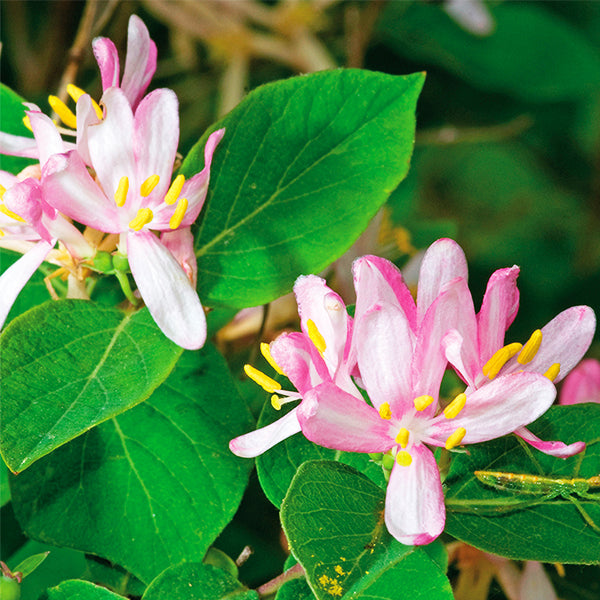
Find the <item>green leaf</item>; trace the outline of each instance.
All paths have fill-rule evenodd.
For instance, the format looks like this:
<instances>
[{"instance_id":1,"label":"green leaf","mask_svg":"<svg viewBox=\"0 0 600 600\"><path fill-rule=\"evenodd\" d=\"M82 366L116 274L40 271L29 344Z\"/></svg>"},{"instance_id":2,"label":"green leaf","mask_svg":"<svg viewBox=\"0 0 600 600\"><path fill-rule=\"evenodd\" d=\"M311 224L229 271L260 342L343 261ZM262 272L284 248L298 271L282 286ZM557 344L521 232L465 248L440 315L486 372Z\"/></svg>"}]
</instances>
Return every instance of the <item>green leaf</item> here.
<instances>
[{"instance_id":1,"label":"green leaf","mask_svg":"<svg viewBox=\"0 0 600 600\"><path fill-rule=\"evenodd\" d=\"M198 264L198 290L207 305L223 305L241 308L266 303L288 292L299 274L318 272L337 258L352 244L408 170L414 139L416 101L424 80L423 73L402 77L358 70L337 70L296 77L262 86L250 93L244 101L210 130L226 127L225 136L217 148L211 169L211 181L205 214L196 241ZM203 166L205 135L185 159L180 172L190 177Z\"/></svg>"},{"instance_id":2,"label":"green leaf","mask_svg":"<svg viewBox=\"0 0 600 600\"><path fill-rule=\"evenodd\" d=\"M1 443L0 450L5 461L13 472L19 472L50 452L100 423L130 408L147 398L170 372L182 350L163 335L146 310L127 314L115 309L80 300L65 300L43 304L18 317L9 324L0 337L3 358Z\"/></svg>"},{"instance_id":3,"label":"green leaf","mask_svg":"<svg viewBox=\"0 0 600 600\"><path fill-rule=\"evenodd\" d=\"M27 129L23 123L23 118L25 115L25 108L22 104L25 100L5 85L0 83L0 106L3 108L0 111L0 131L11 134L33 138L31 131ZM16 157L0 154L0 169L16 174L27 166L36 162L35 160Z\"/></svg>"},{"instance_id":4,"label":"green leaf","mask_svg":"<svg viewBox=\"0 0 600 600\"><path fill-rule=\"evenodd\" d=\"M89 555L86 558L87 571L82 578L103 586L118 594L125 596L141 596L147 587L138 579L130 573L117 565L114 565L108 561Z\"/></svg>"},{"instance_id":5,"label":"green leaf","mask_svg":"<svg viewBox=\"0 0 600 600\"><path fill-rule=\"evenodd\" d=\"M385 492L363 475L346 465L327 461L311 461L302 465L295 476L281 509L282 524L294 555L305 568L311 589L319 600L329 600L334 597L368 600L397 597L399 589L406 598L429 600L449 600L453 597L449 581L439 566L439 551L435 550L433 560L425 548L404 546L391 537L384 525L383 516Z\"/></svg>"},{"instance_id":6,"label":"green leaf","mask_svg":"<svg viewBox=\"0 0 600 600\"><path fill-rule=\"evenodd\" d=\"M9 485L8 480L8 469L4 463L0 461L0 508L9 502L10 502L11 498Z\"/></svg>"},{"instance_id":7,"label":"green leaf","mask_svg":"<svg viewBox=\"0 0 600 600\"><path fill-rule=\"evenodd\" d=\"M537 102L562 100L586 96L600 87L600 57L596 49L575 28L540 5L523 2L505 2L494 6L486 4L495 23L495 30L488 36L477 36L463 30L438 6L413 3L408 8L402 3L391 2L379 24L380 31L390 46L421 64L426 61L442 66L478 88L509 94L520 99Z\"/></svg>"},{"instance_id":8,"label":"green leaf","mask_svg":"<svg viewBox=\"0 0 600 600\"><path fill-rule=\"evenodd\" d=\"M169 568L155 579L144 594L143 600L258 600L259 596L255 591L249 590L229 574L209 565L198 563L184 563Z\"/></svg>"},{"instance_id":9,"label":"green leaf","mask_svg":"<svg viewBox=\"0 0 600 600\"><path fill-rule=\"evenodd\" d=\"M105 588L96 585L90 582L79 580L72 580L63 582L57 586L48 590L41 596L40 600L121 600L125 597L113 593Z\"/></svg>"},{"instance_id":10,"label":"green leaf","mask_svg":"<svg viewBox=\"0 0 600 600\"><path fill-rule=\"evenodd\" d=\"M25 578L31 574L34 571L44 562L50 552L48 551L40 553L28 557L21 562L15 567L14 572L22 572L22 577Z\"/></svg>"},{"instance_id":11,"label":"green leaf","mask_svg":"<svg viewBox=\"0 0 600 600\"><path fill-rule=\"evenodd\" d=\"M457 455L453 460L446 480L447 532L477 548L514 559L570 563L600 563L600 534L588 525L573 503L560 497L526 508L511 508L511 503L535 500L535 495L497 490L478 481L472 473L477 470L549 476L555 478L587 478L600 474L600 406L592 404L554 407L532 425L531 430L543 440L559 440L570 443L580 440L588 442L585 452L567 459L554 458L525 446L513 436L478 445L469 446L469 453ZM597 500L577 499L593 521L600 527L600 493Z\"/></svg>"},{"instance_id":12,"label":"green leaf","mask_svg":"<svg viewBox=\"0 0 600 600\"><path fill-rule=\"evenodd\" d=\"M57 545L71 547L109 559L147 583L167 567L184 560L200 562L208 548L233 516L242 497L251 463L234 456L228 449L229 439L251 427L252 420L236 389L223 358L213 347L207 346L202 351L185 353L168 379L147 401L94 428L40 460L11 481L11 486L17 518L26 532L33 538Z\"/></svg>"},{"instance_id":13,"label":"green leaf","mask_svg":"<svg viewBox=\"0 0 600 600\"><path fill-rule=\"evenodd\" d=\"M385 489L386 484L382 468L374 463L367 454L337 451L321 447L309 441L301 433L290 437L256 458L257 473L264 492L267 497L275 506L279 508L298 469L303 463L313 460L330 460L348 464L364 474L380 487ZM265 402L257 427L263 427L280 418L293 408L289 405L283 407L281 411L275 411L269 402Z\"/></svg>"}]
</instances>

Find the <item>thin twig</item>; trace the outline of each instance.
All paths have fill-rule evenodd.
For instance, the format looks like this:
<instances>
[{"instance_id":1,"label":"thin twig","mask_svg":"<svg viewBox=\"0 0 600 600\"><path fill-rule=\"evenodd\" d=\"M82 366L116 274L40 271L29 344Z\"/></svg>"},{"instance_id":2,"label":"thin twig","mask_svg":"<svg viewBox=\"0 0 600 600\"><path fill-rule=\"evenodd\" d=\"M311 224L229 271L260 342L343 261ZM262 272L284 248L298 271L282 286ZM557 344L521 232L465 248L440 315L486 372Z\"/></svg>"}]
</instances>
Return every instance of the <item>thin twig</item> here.
<instances>
[{"instance_id":1,"label":"thin twig","mask_svg":"<svg viewBox=\"0 0 600 600\"><path fill-rule=\"evenodd\" d=\"M304 577L306 573L303 567L300 563L296 564L282 574L257 588L256 591L260 597L264 597L274 593L285 583L292 580Z\"/></svg>"}]
</instances>

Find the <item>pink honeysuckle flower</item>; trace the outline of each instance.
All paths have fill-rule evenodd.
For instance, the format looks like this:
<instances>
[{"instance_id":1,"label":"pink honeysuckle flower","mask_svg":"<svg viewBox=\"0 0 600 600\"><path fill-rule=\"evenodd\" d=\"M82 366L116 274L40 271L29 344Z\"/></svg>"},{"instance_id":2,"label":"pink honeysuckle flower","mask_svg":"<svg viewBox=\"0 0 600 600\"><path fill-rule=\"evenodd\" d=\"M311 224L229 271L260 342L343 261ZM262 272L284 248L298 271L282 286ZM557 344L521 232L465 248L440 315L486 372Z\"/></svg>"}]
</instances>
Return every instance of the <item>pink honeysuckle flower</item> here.
<instances>
[{"instance_id":1,"label":"pink honeysuckle flower","mask_svg":"<svg viewBox=\"0 0 600 600\"><path fill-rule=\"evenodd\" d=\"M189 227L197 218L206 196L213 153L225 130L216 131L209 137L205 149L205 168L186 181L181 174L171 182L179 135L178 104L174 92L166 89L155 90L145 97L134 111L121 88L108 88L103 97L106 118L87 128L86 133L90 162L96 175L92 177L79 153L75 151L51 155L42 172L42 184L47 191L54 207L72 219L106 233L120 234L120 251L128 256L131 271L140 293L154 319L166 336L186 349L197 349L204 344L206 337L206 322L203 309L195 289L178 260L153 232L170 232ZM181 250L181 243L192 244L191 237L183 235L177 242L177 255L191 257L193 249Z\"/></svg>"},{"instance_id":2,"label":"pink honeysuckle flower","mask_svg":"<svg viewBox=\"0 0 600 600\"><path fill-rule=\"evenodd\" d=\"M600 361L593 359L587 359L580 362L569 374L564 381L559 396L559 404L565 405L589 402L600 403Z\"/></svg>"},{"instance_id":3,"label":"pink honeysuckle flower","mask_svg":"<svg viewBox=\"0 0 600 600\"><path fill-rule=\"evenodd\" d=\"M386 495L385 523L390 533L402 543L417 545L429 543L443 532L445 521L445 508L439 472L434 456L428 446L439 446L451 449L457 445L481 442L505 435L537 418L549 408L555 398L555 387L546 377L533 373L516 373L501 377L481 389L459 395L440 413L438 402L438 388L446 363L440 348L429 341L441 339L444 319L456 312L460 295L456 291L463 280L459 278L444 284L424 315L416 335L411 329L409 318L398 301L374 303L366 311L355 315L353 338L362 379L373 406L341 389L332 382L325 382L306 392L296 414L303 433L310 440L325 447L352 452L388 453L395 457ZM357 308L363 291L360 287L357 291ZM422 346L428 349L426 355L420 350Z\"/></svg>"},{"instance_id":4,"label":"pink honeysuckle flower","mask_svg":"<svg viewBox=\"0 0 600 600\"><path fill-rule=\"evenodd\" d=\"M302 332L284 333L271 343L262 345L263 354L276 370L290 379L298 391L284 391L278 382L248 366L245 372L269 392L273 393L272 404L277 409L287 402L301 400L310 389L326 381L334 382L349 395L360 397L360 393L352 381L351 374L356 363L351 354L352 322L339 295L332 291L321 278L311 275L299 277L294 286L300 316ZM281 441L300 431L297 415L298 407L294 409L272 424L236 438L230 442L230 448L236 455L248 458L257 456Z\"/></svg>"}]
</instances>

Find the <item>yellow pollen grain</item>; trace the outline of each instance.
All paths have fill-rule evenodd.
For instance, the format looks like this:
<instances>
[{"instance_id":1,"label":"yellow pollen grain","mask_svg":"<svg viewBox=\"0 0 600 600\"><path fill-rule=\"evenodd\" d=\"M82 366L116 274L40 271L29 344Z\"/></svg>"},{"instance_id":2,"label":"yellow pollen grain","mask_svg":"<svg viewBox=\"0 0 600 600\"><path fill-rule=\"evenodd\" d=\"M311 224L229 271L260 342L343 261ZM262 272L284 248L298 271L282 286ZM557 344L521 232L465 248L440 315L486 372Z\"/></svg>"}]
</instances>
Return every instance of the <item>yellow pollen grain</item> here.
<instances>
[{"instance_id":1,"label":"yellow pollen grain","mask_svg":"<svg viewBox=\"0 0 600 600\"><path fill-rule=\"evenodd\" d=\"M67 92L72 99L77 102L80 97L86 93L84 90L73 84L67 84ZM90 98L93 108L96 113L97 117L101 120L103 119L103 114L102 110L98 104L91 98Z\"/></svg>"},{"instance_id":2,"label":"yellow pollen grain","mask_svg":"<svg viewBox=\"0 0 600 600\"><path fill-rule=\"evenodd\" d=\"M464 407L467 399L466 394L462 393L456 396L452 401L444 410L444 416L448 419L452 419L456 417L460 413Z\"/></svg>"},{"instance_id":3,"label":"yellow pollen grain","mask_svg":"<svg viewBox=\"0 0 600 600\"><path fill-rule=\"evenodd\" d=\"M263 356L274 370L281 375L285 375L281 368L277 365L270 352L270 345L264 342L260 343L260 350Z\"/></svg>"},{"instance_id":4,"label":"yellow pollen grain","mask_svg":"<svg viewBox=\"0 0 600 600\"><path fill-rule=\"evenodd\" d=\"M401 466L405 467L409 466L412 462L412 457L409 452L405 451L406 450L402 450L397 453L396 458L397 463Z\"/></svg>"},{"instance_id":5,"label":"yellow pollen grain","mask_svg":"<svg viewBox=\"0 0 600 600\"><path fill-rule=\"evenodd\" d=\"M13 219L19 222L26 223L26 220L6 207L5 205L0 205L0 212Z\"/></svg>"},{"instance_id":6,"label":"yellow pollen grain","mask_svg":"<svg viewBox=\"0 0 600 600\"><path fill-rule=\"evenodd\" d=\"M270 401L273 408L278 411L281 410L282 405L281 400L281 398L275 394L273 394Z\"/></svg>"},{"instance_id":7,"label":"yellow pollen grain","mask_svg":"<svg viewBox=\"0 0 600 600\"><path fill-rule=\"evenodd\" d=\"M341 566L342 565L336 565L334 568L334 570L338 575L342 576L346 574Z\"/></svg>"},{"instance_id":8,"label":"yellow pollen grain","mask_svg":"<svg viewBox=\"0 0 600 600\"><path fill-rule=\"evenodd\" d=\"M408 444L409 438L409 431L405 428L401 428L395 439L395 440L402 448L406 448Z\"/></svg>"},{"instance_id":9,"label":"yellow pollen grain","mask_svg":"<svg viewBox=\"0 0 600 600\"><path fill-rule=\"evenodd\" d=\"M466 434L466 430L464 427L460 427L446 439L445 448L449 450L459 445L463 439Z\"/></svg>"},{"instance_id":10,"label":"yellow pollen grain","mask_svg":"<svg viewBox=\"0 0 600 600\"><path fill-rule=\"evenodd\" d=\"M482 369L482 373L491 380L495 378L499 372L509 359L513 357L522 348L522 344L518 343L512 343L501 348L493 354L491 358L486 362Z\"/></svg>"},{"instance_id":11,"label":"yellow pollen grain","mask_svg":"<svg viewBox=\"0 0 600 600\"><path fill-rule=\"evenodd\" d=\"M281 389L281 384L260 371L251 365L247 364L244 367L244 371L249 378L259 385L266 391L270 393L274 393L276 391Z\"/></svg>"},{"instance_id":12,"label":"yellow pollen grain","mask_svg":"<svg viewBox=\"0 0 600 600\"><path fill-rule=\"evenodd\" d=\"M164 199L165 204L170 205L174 204L177 200L181 192L183 186L185 182L185 177L180 173L173 181Z\"/></svg>"},{"instance_id":13,"label":"yellow pollen grain","mask_svg":"<svg viewBox=\"0 0 600 600\"><path fill-rule=\"evenodd\" d=\"M183 219L186 211L188 207L188 200L185 198L180 198L178 202L177 206L170 219L169 224L170 229L176 229L180 226Z\"/></svg>"},{"instance_id":14,"label":"yellow pollen grain","mask_svg":"<svg viewBox=\"0 0 600 600\"><path fill-rule=\"evenodd\" d=\"M434 402L434 398L429 395L424 395L416 397L413 401L416 411L423 411Z\"/></svg>"},{"instance_id":15,"label":"yellow pollen grain","mask_svg":"<svg viewBox=\"0 0 600 600\"><path fill-rule=\"evenodd\" d=\"M114 195L114 199L117 206L120 207L124 206L126 201L129 187L129 180L127 176L122 176L119 181L119 183Z\"/></svg>"},{"instance_id":16,"label":"yellow pollen grain","mask_svg":"<svg viewBox=\"0 0 600 600\"><path fill-rule=\"evenodd\" d=\"M150 208L145 207L138 210L136 217L129 222L129 227L135 231L139 231L147 224L151 222L153 218L153 214Z\"/></svg>"},{"instance_id":17,"label":"yellow pollen grain","mask_svg":"<svg viewBox=\"0 0 600 600\"><path fill-rule=\"evenodd\" d=\"M140 194L144 197L149 196L154 189L158 183L160 178L157 174L153 174L144 181L140 187Z\"/></svg>"},{"instance_id":18,"label":"yellow pollen grain","mask_svg":"<svg viewBox=\"0 0 600 600\"><path fill-rule=\"evenodd\" d=\"M392 415L391 410L389 403L385 402L379 407L379 414L381 418L386 420L390 420Z\"/></svg>"},{"instance_id":19,"label":"yellow pollen grain","mask_svg":"<svg viewBox=\"0 0 600 600\"><path fill-rule=\"evenodd\" d=\"M309 337L317 349L322 353L326 350L326 343L323 337L319 331L316 325L312 319L307 319L307 328Z\"/></svg>"},{"instance_id":20,"label":"yellow pollen grain","mask_svg":"<svg viewBox=\"0 0 600 600\"><path fill-rule=\"evenodd\" d=\"M51 95L48 98L48 102L52 109L58 116L63 123L68 127L72 129L77 129L77 122L75 114L68 108L64 102L60 100L57 96Z\"/></svg>"},{"instance_id":21,"label":"yellow pollen grain","mask_svg":"<svg viewBox=\"0 0 600 600\"><path fill-rule=\"evenodd\" d=\"M554 381L559 374L560 372L560 363L553 363L544 374L550 381Z\"/></svg>"},{"instance_id":22,"label":"yellow pollen grain","mask_svg":"<svg viewBox=\"0 0 600 600\"><path fill-rule=\"evenodd\" d=\"M534 331L529 339L524 346L519 355L517 359L518 362L523 365L528 363L534 358L538 351L540 347L542 340L543 335L540 329Z\"/></svg>"},{"instance_id":23,"label":"yellow pollen grain","mask_svg":"<svg viewBox=\"0 0 600 600\"><path fill-rule=\"evenodd\" d=\"M25 127L31 131L33 131L32 128L30 119L29 115L27 115L23 117L22 121Z\"/></svg>"}]
</instances>

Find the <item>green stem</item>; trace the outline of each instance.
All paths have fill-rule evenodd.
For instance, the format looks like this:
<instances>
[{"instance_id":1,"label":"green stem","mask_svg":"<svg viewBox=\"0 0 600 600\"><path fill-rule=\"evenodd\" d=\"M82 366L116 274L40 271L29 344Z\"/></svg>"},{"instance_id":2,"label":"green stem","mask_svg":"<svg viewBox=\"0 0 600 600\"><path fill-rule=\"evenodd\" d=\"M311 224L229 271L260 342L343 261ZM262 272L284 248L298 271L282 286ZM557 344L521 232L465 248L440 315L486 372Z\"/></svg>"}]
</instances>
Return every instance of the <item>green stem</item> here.
<instances>
[{"instance_id":1,"label":"green stem","mask_svg":"<svg viewBox=\"0 0 600 600\"><path fill-rule=\"evenodd\" d=\"M303 567L300 563L298 563L277 577L267 582L256 589L259 597L263 598L278 591L283 584L291 580L304 577L306 573Z\"/></svg>"},{"instance_id":2,"label":"green stem","mask_svg":"<svg viewBox=\"0 0 600 600\"><path fill-rule=\"evenodd\" d=\"M137 306L139 301L134 295L131 288L127 274L121 271L116 270L115 274L119 282L124 294L133 306Z\"/></svg>"}]
</instances>

